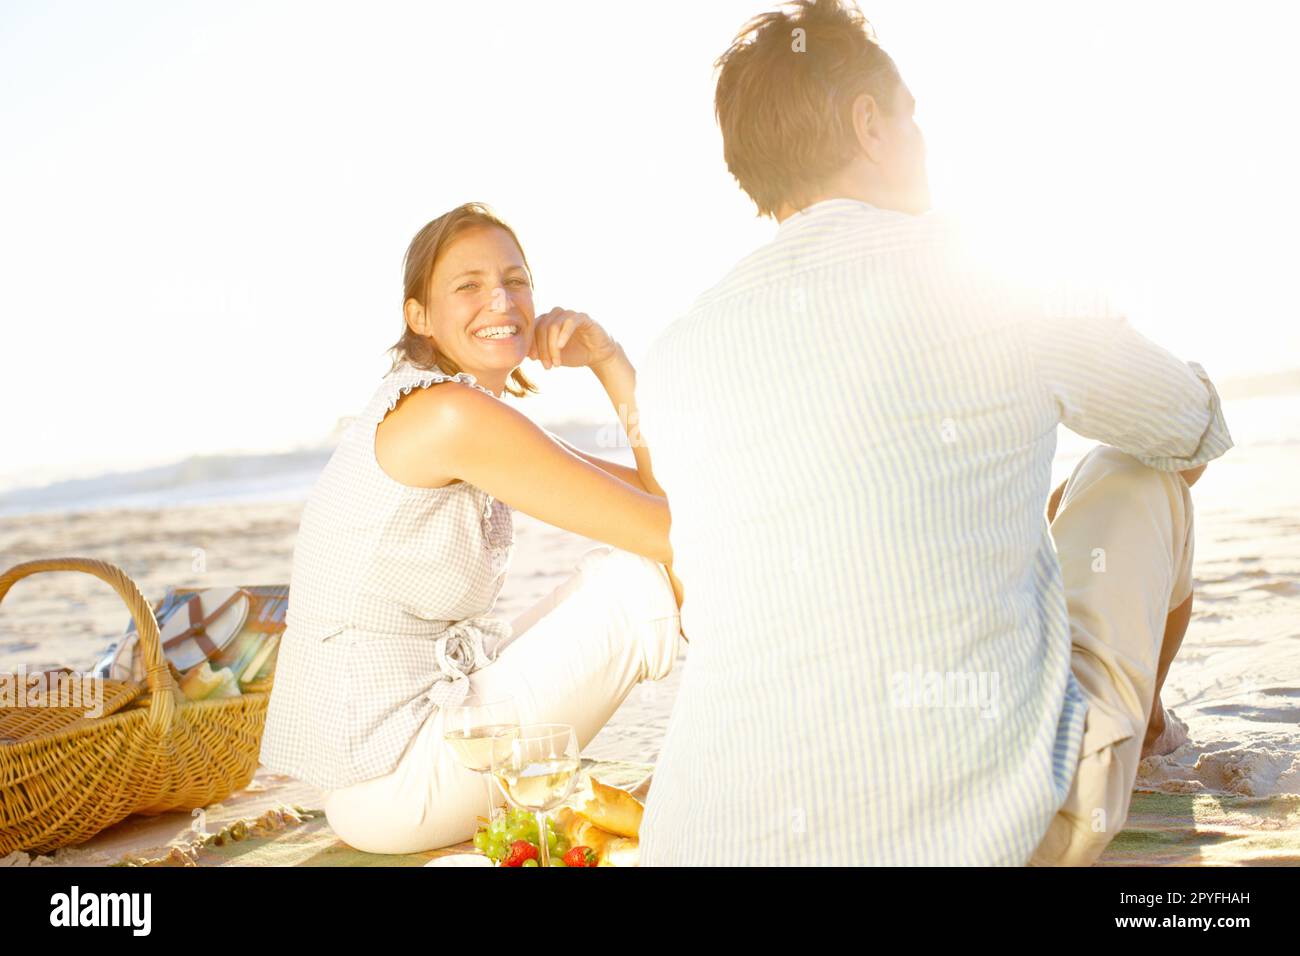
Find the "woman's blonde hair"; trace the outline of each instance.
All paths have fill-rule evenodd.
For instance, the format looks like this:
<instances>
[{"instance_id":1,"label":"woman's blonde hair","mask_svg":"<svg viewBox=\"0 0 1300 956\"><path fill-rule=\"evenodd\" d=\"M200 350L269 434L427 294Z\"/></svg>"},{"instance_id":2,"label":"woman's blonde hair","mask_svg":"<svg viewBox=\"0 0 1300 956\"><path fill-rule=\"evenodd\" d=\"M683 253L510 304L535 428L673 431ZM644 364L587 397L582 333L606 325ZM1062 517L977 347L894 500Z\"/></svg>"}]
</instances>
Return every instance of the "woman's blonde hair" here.
<instances>
[{"instance_id":1,"label":"woman's blonde hair","mask_svg":"<svg viewBox=\"0 0 1300 956\"><path fill-rule=\"evenodd\" d=\"M440 369L451 376L462 371L457 364L444 354L430 337L419 334L408 325L405 318L405 302L412 298L427 308L429 284L436 262L446 247L463 231L474 226L488 225L503 229L513 240L520 251L531 288L532 275L521 245L513 230L484 203L470 202L455 208L425 225L410 242L404 261L403 332L401 338L386 351L393 353L392 366L393 370L405 360L422 369ZM530 392L536 393L539 389L518 369L514 369L505 387L512 396L523 397Z\"/></svg>"}]
</instances>

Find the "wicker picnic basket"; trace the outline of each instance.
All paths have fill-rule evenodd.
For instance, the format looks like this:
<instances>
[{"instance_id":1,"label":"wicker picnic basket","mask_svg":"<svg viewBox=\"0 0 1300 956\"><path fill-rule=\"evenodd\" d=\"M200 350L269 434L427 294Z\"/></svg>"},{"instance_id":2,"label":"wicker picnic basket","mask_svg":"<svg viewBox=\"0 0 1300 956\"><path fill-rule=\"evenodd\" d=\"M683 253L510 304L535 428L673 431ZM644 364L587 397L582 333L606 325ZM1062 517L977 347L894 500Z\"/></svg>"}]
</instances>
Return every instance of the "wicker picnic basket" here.
<instances>
[{"instance_id":1,"label":"wicker picnic basket","mask_svg":"<svg viewBox=\"0 0 1300 956\"><path fill-rule=\"evenodd\" d=\"M88 558L66 557L23 562L0 574L0 602L16 581L37 572L71 570L92 574L111 585L129 608L148 670L145 681L103 681L103 716L88 718L78 708L40 706L0 709L0 857L18 849L41 854L84 841L134 813L153 814L205 806L247 786L256 771L271 682L267 680L236 697L190 701L179 692L175 671L162 652L158 620L134 581L114 564Z\"/></svg>"}]
</instances>

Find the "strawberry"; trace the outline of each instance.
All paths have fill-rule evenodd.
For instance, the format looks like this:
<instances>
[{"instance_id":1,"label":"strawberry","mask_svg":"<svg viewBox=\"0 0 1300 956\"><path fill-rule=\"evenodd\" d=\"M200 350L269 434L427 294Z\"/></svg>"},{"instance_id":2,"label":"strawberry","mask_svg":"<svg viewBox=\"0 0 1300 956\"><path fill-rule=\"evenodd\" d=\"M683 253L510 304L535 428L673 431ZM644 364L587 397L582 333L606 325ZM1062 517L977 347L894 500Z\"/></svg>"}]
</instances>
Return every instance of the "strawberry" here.
<instances>
[{"instance_id":1,"label":"strawberry","mask_svg":"<svg viewBox=\"0 0 1300 956\"><path fill-rule=\"evenodd\" d=\"M572 847L564 856L563 861L567 867L597 867L597 854L589 847L580 845Z\"/></svg>"},{"instance_id":2,"label":"strawberry","mask_svg":"<svg viewBox=\"0 0 1300 956\"><path fill-rule=\"evenodd\" d=\"M509 867L521 867L526 860L537 860L539 853L538 847L527 840L516 840L511 845L501 865Z\"/></svg>"}]
</instances>

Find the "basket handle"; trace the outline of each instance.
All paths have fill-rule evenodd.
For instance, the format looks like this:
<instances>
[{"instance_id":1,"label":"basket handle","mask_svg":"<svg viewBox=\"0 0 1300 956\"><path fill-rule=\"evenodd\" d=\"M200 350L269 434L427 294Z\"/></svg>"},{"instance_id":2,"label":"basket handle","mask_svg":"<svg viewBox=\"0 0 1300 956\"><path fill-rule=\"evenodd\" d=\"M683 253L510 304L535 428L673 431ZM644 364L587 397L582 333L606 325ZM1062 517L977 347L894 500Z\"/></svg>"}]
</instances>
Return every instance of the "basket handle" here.
<instances>
[{"instance_id":1,"label":"basket handle","mask_svg":"<svg viewBox=\"0 0 1300 956\"><path fill-rule=\"evenodd\" d=\"M97 559L77 557L61 557L29 561L15 565L0 575L0 602L4 598L14 583L27 576L40 572L70 570L84 572L95 576L112 586L129 608L145 658L147 688L151 692L149 723L151 729L160 734L170 727L179 704L179 692L161 649L160 631L154 612L137 585L124 570L114 564Z\"/></svg>"}]
</instances>

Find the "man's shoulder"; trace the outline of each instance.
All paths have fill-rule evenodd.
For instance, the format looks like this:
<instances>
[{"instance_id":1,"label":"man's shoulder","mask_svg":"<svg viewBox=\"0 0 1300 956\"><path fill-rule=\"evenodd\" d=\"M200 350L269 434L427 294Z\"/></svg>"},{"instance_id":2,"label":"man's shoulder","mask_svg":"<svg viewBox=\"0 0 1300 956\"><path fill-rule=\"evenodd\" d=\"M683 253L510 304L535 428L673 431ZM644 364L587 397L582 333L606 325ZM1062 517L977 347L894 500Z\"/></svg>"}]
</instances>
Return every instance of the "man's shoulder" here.
<instances>
[{"instance_id":1,"label":"man's shoulder","mask_svg":"<svg viewBox=\"0 0 1300 956\"><path fill-rule=\"evenodd\" d=\"M690 313L700 313L735 296L783 282L803 281L802 273L842 266L853 267L862 262L877 259L896 269L898 255L961 261L975 241L965 220L953 214L937 211L916 215L865 207L838 211L835 215L823 216L804 225L797 223L792 231L780 233L739 260L719 281L696 298Z\"/></svg>"},{"instance_id":2,"label":"man's shoulder","mask_svg":"<svg viewBox=\"0 0 1300 956\"><path fill-rule=\"evenodd\" d=\"M650 355L662 355L738 297L772 284L792 279L798 268L814 268L884 252L912 248L918 250L931 249L935 254L959 260L972 240L962 219L947 213L931 212L919 216L900 214L888 218L841 223L839 228L801 243L788 242L779 234L742 257L714 284L696 296L687 310L672 321L655 339Z\"/></svg>"}]
</instances>

